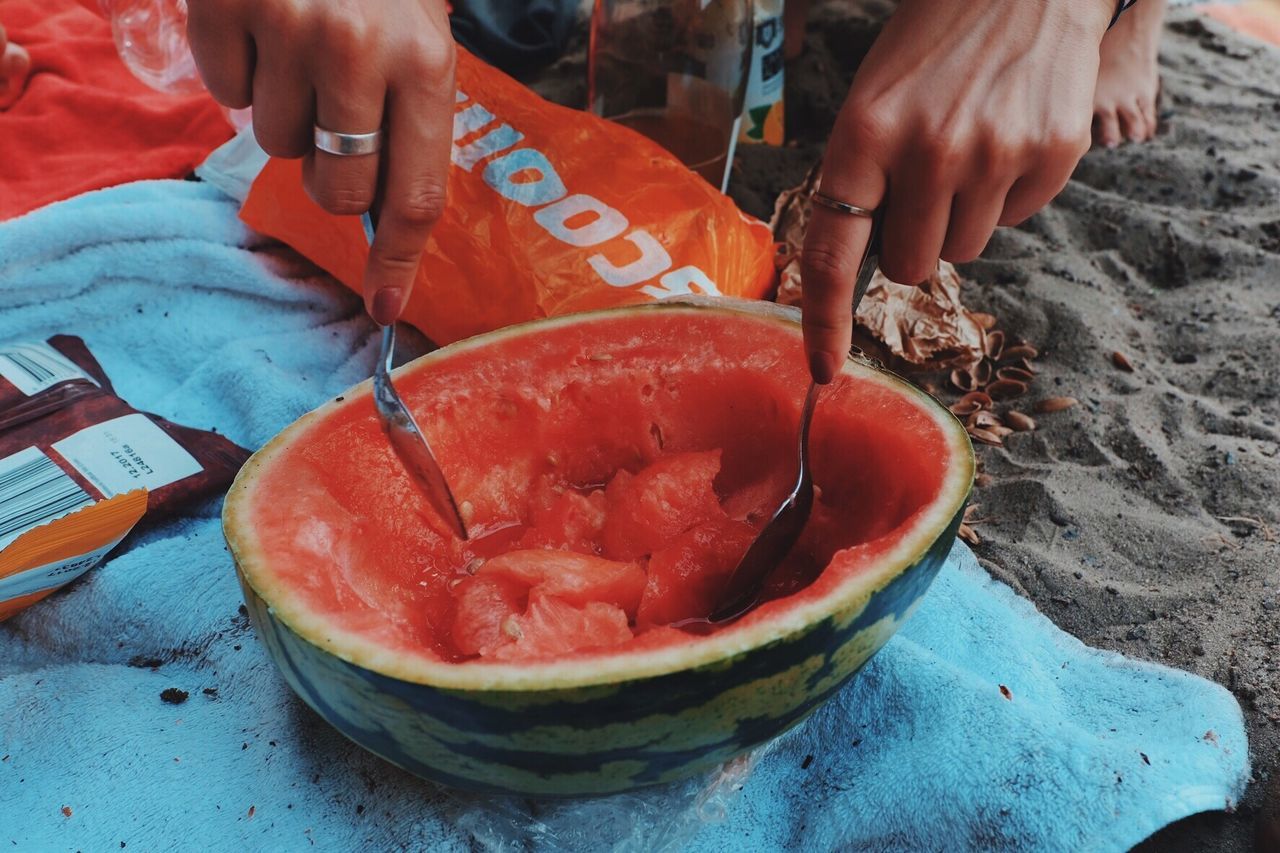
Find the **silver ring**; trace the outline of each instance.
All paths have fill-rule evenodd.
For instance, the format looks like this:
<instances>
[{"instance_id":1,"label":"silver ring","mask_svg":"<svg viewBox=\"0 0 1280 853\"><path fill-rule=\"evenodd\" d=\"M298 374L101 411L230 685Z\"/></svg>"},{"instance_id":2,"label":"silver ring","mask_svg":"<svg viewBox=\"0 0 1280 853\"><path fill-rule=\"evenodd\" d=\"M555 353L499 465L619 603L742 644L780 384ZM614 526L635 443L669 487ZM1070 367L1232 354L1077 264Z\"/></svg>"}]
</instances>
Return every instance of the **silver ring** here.
<instances>
[{"instance_id":1,"label":"silver ring","mask_svg":"<svg viewBox=\"0 0 1280 853\"><path fill-rule=\"evenodd\" d=\"M837 200L816 190L812 195L812 202L830 209L853 215L871 218L875 214L874 210L865 208Z\"/></svg>"},{"instance_id":2,"label":"silver ring","mask_svg":"<svg viewBox=\"0 0 1280 853\"><path fill-rule=\"evenodd\" d=\"M327 130L317 125L314 129L314 145L316 149L338 156L357 156L377 153L382 148L382 129L367 133L351 134Z\"/></svg>"}]
</instances>

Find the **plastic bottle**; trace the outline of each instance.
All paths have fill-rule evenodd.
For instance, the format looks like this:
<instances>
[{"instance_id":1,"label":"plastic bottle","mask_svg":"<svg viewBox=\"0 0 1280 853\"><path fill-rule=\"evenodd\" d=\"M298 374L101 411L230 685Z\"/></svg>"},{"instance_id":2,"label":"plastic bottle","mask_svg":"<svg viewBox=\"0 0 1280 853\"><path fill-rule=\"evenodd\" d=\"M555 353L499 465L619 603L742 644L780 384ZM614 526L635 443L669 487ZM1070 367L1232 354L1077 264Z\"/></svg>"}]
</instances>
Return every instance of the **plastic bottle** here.
<instances>
[{"instance_id":1,"label":"plastic bottle","mask_svg":"<svg viewBox=\"0 0 1280 853\"><path fill-rule=\"evenodd\" d=\"M719 189L726 189L733 150L738 138L752 48L753 24L751 0L595 0L590 39L588 94L590 108L595 113L631 127L657 141Z\"/></svg>"},{"instance_id":2,"label":"plastic bottle","mask_svg":"<svg viewBox=\"0 0 1280 853\"><path fill-rule=\"evenodd\" d=\"M754 41L745 97L745 103L739 137L740 142L780 145L784 142L784 31L783 18L784 0L754 0Z\"/></svg>"},{"instance_id":3,"label":"plastic bottle","mask_svg":"<svg viewBox=\"0 0 1280 853\"><path fill-rule=\"evenodd\" d=\"M205 91L187 39L187 0L98 0L102 13L110 23L117 51L133 75L153 89L172 94L192 94ZM237 130L251 123L251 110L231 110L223 108L228 120Z\"/></svg>"}]
</instances>

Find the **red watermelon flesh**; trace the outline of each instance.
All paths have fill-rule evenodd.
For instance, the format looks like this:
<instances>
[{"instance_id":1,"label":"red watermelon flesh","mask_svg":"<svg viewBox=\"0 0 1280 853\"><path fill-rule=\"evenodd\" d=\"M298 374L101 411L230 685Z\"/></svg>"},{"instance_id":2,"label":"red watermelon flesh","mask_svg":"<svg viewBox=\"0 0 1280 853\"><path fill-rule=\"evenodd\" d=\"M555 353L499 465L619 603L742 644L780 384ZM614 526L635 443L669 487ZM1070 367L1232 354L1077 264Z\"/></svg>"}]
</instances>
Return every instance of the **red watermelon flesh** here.
<instances>
[{"instance_id":1,"label":"red watermelon flesh","mask_svg":"<svg viewBox=\"0 0 1280 853\"><path fill-rule=\"evenodd\" d=\"M502 633L502 625L507 618L524 612L528 586L500 576L462 578L453 589L455 607L451 634L456 650L465 655L488 654L511 640Z\"/></svg>"},{"instance_id":2,"label":"red watermelon flesh","mask_svg":"<svg viewBox=\"0 0 1280 853\"><path fill-rule=\"evenodd\" d=\"M554 658L577 651L618 646L634 638L626 613L618 607L600 602L590 602L582 607L576 607L560 598L536 590L530 594L528 608L525 613L508 617L502 627L503 633L512 640L493 649L490 654L493 659L512 661Z\"/></svg>"},{"instance_id":3,"label":"red watermelon flesh","mask_svg":"<svg viewBox=\"0 0 1280 853\"><path fill-rule=\"evenodd\" d=\"M681 533L699 523L725 517L713 487L714 480L720 469L721 450L673 454L659 459L633 476L616 475L607 489L608 512L603 531L604 553L616 559L635 559L657 551Z\"/></svg>"},{"instance_id":4,"label":"red watermelon flesh","mask_svg":"<svg viewBox=\"0 0 1280 853\"><path fill-rule=\"evenodd\" d=\"M642 625L664 625L692 618L706 617L714 608L727 580L756 535L756 529L744 522L722 519L705 522L682 533L661 549L653 553L649 561L647 582L639 607L637 622Z\"/></svg>"},{"instance_id":5,"label":"red watermelon flesh","mask_svg":"<svg viewBox=\"0 0 1280 853\"><path fill-rule=\"evenodd\" d=\"M509 552L484 563L477 571L477 578L501 579L523 587L526 591L536 590L545 595L554 596L572 606L583 607L592 602L606 603L621 609L630 616L636 613L646 582L646 574L638 563L614 561L564 550L526 549Z\"/></svg>"},{"instance_id":6,"label":"red watermelon flesh","mask_svg":"<svg viewBox=\"0 0 1280 853\"><path fill-rule=\"evenodd\" d=\"M466 553L497 554L486 560L478 559L474 575L454 587L453 639L458 653L504 660L543 658L585 647L601 648L633 640L632 624L639 631L709 614L724 584L757 531L752 525L726 517L713 486L720 467L720 450L663 455L634 474L621 468L604 489L576 489L548 473L532 489L528 525L518 532L506 527L496 534L503 543L491 550L487 541L475 542ZM596 555L601 549L615 560ZM501 551L515 541L516 550Z\"/></svg>"}]
</instances>

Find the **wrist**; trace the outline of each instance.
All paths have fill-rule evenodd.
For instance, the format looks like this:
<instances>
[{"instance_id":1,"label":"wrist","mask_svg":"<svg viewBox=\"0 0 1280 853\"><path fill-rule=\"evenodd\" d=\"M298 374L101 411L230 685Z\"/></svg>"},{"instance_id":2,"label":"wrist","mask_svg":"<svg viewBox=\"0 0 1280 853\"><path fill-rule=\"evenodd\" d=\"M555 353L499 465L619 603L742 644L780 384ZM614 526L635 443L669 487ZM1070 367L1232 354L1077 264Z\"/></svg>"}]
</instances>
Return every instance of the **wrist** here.
<instances>
[{"instance_id":1,"label":"wrist","mask_svg":"<svg viewBox=\"0 0 1280 853\"><path fill-rule=\"evenodd\" d=\"M1122 0L1089 0L1083 3L1077 0L1062 0L1059 4L1076 25L1082 28L1099 44L1117 15L1118 4Z\"/></svg>"}]
</instances>

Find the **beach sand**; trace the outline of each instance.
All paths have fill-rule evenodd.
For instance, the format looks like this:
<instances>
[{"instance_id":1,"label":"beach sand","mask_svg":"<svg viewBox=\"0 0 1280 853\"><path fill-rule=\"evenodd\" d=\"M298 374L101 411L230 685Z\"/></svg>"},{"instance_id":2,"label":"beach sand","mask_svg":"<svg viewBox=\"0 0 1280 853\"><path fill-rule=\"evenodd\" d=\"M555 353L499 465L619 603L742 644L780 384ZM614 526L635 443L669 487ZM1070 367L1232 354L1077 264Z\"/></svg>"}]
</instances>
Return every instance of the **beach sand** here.
<instances>
[{"instance_id":1,"label":"beach sand","mask_svg":"<svg viewBox=\"0 0 1280 853\"><path fill-rule=\"evenodd\" d=\"M1082 405L1038 418L1038 431L1011 436L1005 448L977 448L990 484L975 490L982 541L974 550L990 572L1027 597L1054 622L1090 645L1192 671L1228 687L1240 701L1247 719L1256 780L1234 810L1198 816L1162 831L1141 849L1251 851L1254 819L1273 774L1280 780L1280 340L1280 49L1247 39L1186 9L1174 9L1166 28L1162 53L1164 121L1155 142L1090 153L1054 204L1019 228L999 231L981 260L961 267L968 306L997 315L999 327L1040 347L1039 375L1021 406L1053 394L1077 397ZM886 2L831 2L812 9L806 53L787 68L788 148L739 147L730 192L744 209L767 220L778 192L797 184L820 157L826 134L858 63L891 7ZM581 38L577 49L531 83L549 97L579 107L586 101ZM1115 350L1131 359L1133 373L1114 366Z\"/></svg>"}]
</instances>

